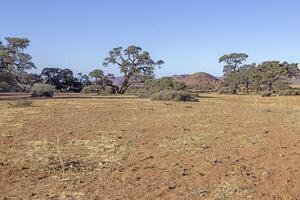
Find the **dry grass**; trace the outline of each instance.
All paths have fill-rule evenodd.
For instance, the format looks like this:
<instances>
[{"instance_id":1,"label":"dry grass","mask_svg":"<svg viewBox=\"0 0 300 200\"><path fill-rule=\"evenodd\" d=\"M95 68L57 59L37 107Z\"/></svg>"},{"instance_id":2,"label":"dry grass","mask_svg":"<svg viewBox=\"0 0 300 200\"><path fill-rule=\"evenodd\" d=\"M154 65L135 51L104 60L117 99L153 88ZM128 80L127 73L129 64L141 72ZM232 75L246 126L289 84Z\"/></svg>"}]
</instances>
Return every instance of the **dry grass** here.
<instances>
[{"instance_id":1,"label":"dry grass","mask_svg":"<svg viewBox=\"0 0 300 200\"><path fill-rule=\"evenodd\" d=\"M202 95L200 102L158 102L145 99L95 99L89 98L51 99L35 101L34 106L23 109L9 108L6 101L0 101L0 128L1 132L0 161L1 183L0 190L0 198L47 199L232 199L297 199L300 195L299 149L300 111L299 97L275 97L263 98L259 96L242 96Z\"/></svg>"}]
</instances>

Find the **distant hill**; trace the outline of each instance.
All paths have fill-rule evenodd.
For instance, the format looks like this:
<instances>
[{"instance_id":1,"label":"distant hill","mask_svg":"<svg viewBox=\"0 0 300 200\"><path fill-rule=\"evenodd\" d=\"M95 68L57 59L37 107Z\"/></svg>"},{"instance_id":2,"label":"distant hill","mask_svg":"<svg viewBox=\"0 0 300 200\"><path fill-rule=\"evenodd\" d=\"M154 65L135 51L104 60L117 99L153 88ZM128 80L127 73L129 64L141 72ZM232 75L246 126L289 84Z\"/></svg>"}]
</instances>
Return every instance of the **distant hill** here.
<instances>
[{"instance_id":1,"label":"distant hill","mask_svg":"<svg viewBox=\"0 0 300 200\"><path fill-rule=\"evenodd\" d=\"M183 82L190 88L191 88L204 91L215 91L221 84L222 82L223 81L207 73L203 72L197 72L199 73L189 74L178 75L170 76L175 79Z\"/></svg>"}]
</instances>

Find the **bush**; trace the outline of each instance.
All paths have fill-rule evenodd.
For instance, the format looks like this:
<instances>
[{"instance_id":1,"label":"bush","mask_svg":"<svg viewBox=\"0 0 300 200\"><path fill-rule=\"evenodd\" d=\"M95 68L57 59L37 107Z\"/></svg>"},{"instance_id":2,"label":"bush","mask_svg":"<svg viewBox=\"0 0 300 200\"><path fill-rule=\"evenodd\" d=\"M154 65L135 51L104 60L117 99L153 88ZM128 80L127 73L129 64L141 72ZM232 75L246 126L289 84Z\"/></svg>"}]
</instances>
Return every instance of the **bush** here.
<instances>
[{"instance_id":1,"label":"bush","mask_svg":"<svg viewBox=\"0 0 300 200\"><path fill-rule=\"evenodd\" d=\"M99 92L101 89L101 87L97 85L91 85L87 86L83 87L84 88L80 91L86 94L96 93L100 93Z\"/></svg>"},{"instance_id":2,"label":"bush","mask_svg":"<svg viewBox=\"0 0 300 200\"><path fill-rule=\"evenodd\" d=\"M31 95L34 97L53 97L53 94L55 90L54 86L47 84L43 84L37 83L39 84L34 84L32 88L31 89Z\"/></svg>"},{"instance_id":3,"label":"bush","mask_svg":"<svg viewBox=\"0 0 300 200\"><path fill-rule=\"evenodd\" d=\"M261 93L261 97L271 97L273 94L273 92L266 91Z\"/></svg>"},{"instance_id":4,"label":"bush","mask_svg":"<svg viewBox=\"0 0 300 200\"><path fill-rule=\"evenodd\" d=\"M19 100L15 103L10 103L8 104L12 107L28 107L32 106L33 102L31 100L25 99L26 100L23 99L21 100Z\"/></svg>"},{"instance_id":5,"label":"bush","mask_svg":"<svg viewBox=\"0 0 300 200\"><path fill-rule=\"evenodd\" d=\"M90 86L84 86L81 91L82 93L89 94L93 92L93 88L90 84Z\"/></svg>"},{"instance_id":6,"label":"bush","mask_svg":"<svg viewBox=\"0 0 300 200\"><path fill-rule=\"evenodd\" d=\"M188 92L184 91L177 91L167 90L163 90L152 94L151 96L151 100L164 101L199 101L193 95Z\"/></svg>"},{"instance_id":7,"label":"bush","mask_svg":"<svg viewBox=\"0 0 300 200\"><path fill-rule=\"evenodd\" d=\"M170 77L162 77L164 78L156 79L149 79L145 81L144 88L152 93L153 93L164 90L173 90L178 91L182 90L186 88L186 86L184 83L174 79Z\"/></svg>"},{"instance_id":8,"label":"bush","mask_svg":"<svg viewBox=\"0 0 300 200\"><path fill-rule=\"evenodd\" d=\"M278 95L281 96L299 96L300 94L300 90L290 89L288 90L282 90L278 92Z\"/></svg>"},{"instance_id":9,"label":"bush","mask_svg":"<svg viewBox=\"0 0 300 200\"><path fill-rule=\"evenodd\" d=\"M143 89L141 89L137 91L133 94L137 97L140 98L149 98L151 95L150 91Z\"/></svg>"},{"instance_id":10,"label":"bush","mask_svg":"<svg viewBox=\"0 0 300 200\"><path fill-rule=\"evenodd\" d=\"M116 94L116 92L117 92L115 88L110 86L104 86L106 87L102 88L102 90L100 90L99 94L109 95Z\"/></svg>"},{"instance_id":11,"label":"bush","mask_svg":"<svg viewBox=\"0 0 300 200\"><path fill-rule=\"evenodd\" d=\"M219 94L232 94L232 90L230 88L226 87L221 87L218 91Z\"/></svg>"}]
</instances>

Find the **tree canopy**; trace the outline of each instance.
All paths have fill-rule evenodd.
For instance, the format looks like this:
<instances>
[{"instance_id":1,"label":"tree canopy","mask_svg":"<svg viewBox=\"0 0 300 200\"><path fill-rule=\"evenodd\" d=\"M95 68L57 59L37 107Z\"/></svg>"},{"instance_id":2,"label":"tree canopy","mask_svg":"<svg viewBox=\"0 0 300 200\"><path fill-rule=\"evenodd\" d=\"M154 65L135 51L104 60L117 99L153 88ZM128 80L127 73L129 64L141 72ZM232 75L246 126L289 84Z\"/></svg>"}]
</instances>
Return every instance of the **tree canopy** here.
<instances>
[{"instance_id":1,"label":"tree canopy","mask_svg":"<svg viewBox=\"0 0 300 200\"><path fill-rule=\"evenodd\" d=\"M103 65L107 67L111 64L112 65L116 65L119 67L120 71L124 77L124 79L121 86L116 86L117 92L121 94L125 93L128 88L133 85L148 78L154 77L154 72L156 68L161 66L164 62L161 60L155 61L151 58L150 53L142 50L142 48L135 46L130 46L125 49L121 47L115 48L110 51L108 57L104 61Z\"/></svg>"},{"instance_id":2,"label":"tree canopy","mask_svg":"<svg viewBox=\"0 0 300 200\"><path fill-rule=\"evenodd\" d=\"M0 73L4 76L5 74L5 78L0 79L0 85L6 84L11 85L11 83L20 84L18 85L22 84L22 79L20 79L20 76L24 76L28 70L33 69L31 68L36 68L33 62L32 63L32 58L29 54L25 52L30 43L29 39L23 38L19 38L7 37L6 39L5 37L5 42L0 41Z\"/></svg>"}]
</instances>

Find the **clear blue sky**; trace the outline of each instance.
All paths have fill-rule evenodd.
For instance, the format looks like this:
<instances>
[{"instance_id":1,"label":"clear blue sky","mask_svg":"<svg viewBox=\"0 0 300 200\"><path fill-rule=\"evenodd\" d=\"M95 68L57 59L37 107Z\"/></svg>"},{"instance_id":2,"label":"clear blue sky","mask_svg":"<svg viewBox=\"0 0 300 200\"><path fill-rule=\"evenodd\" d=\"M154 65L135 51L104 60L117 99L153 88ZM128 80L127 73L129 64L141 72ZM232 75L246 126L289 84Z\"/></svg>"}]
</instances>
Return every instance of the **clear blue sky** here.
<instances>
[{"instance_id":1,"label":"clear blue sky","mask_svg":"<svg viewBox=\"0 0 300 200\"><path fill-rule=\"evenodd\" d=\"M150 52L154 59L163 59L165 63L161 70L156 71L158 76L206 71L214 75L221 75L222 67L217 60L223 53L238 52L244 52L250 55L249 62L259 62L270 59L283 60L291 62L300 62L300 0L294 0L0 0L0 40L7 36L26 37L31 40L29 52L40 71L44 67L67 67L77 72L87 73L93 69L99 67L110 49L120 46L137 45ZM104 71L118 74L117 68L106 69Z\"/></svg>"}]
</instances>

